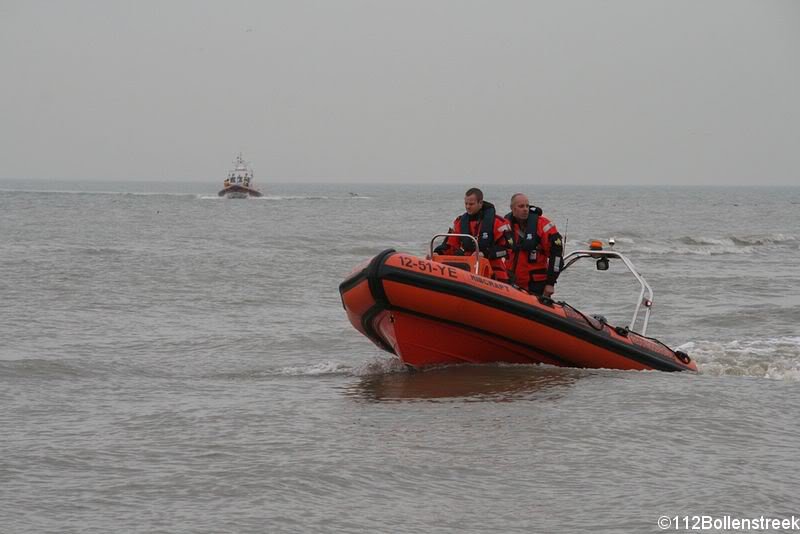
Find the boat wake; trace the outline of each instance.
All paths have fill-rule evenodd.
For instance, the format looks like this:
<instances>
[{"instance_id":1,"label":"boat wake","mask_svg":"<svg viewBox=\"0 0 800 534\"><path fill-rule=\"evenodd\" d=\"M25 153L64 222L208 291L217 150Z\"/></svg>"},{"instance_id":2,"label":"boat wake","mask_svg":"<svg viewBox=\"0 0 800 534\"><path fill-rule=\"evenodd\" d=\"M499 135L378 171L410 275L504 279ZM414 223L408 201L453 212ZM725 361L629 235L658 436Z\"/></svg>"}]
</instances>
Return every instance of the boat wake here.
<instances>
[{"instance_id":1,"label":"boat wake","mask_svg":"<svg viewBox=\"0 0 800 534\"><path fill-rule=\"evenodd\" d=\"M710 341L698 341L686 343L676 348L689 353L697 363L700 374L711 376L750 377L790 382L800 382L800 337L779 337L766 339L736 340L726 342ZM329 360L310 365L280 368L268 373L272 376L316 377L333 376L367 377L408 372L397 357L375 357L361 365L353 366ZM551 368L555 371L569 373L571 368ZM511 364L499 364L491 367L519 367ZM536 366L536 368L550 368L550 366Z\"/></svg>"},{"instance_id":2,"label":"boat wake","mask_svg":"<svg viewBox=\"0 0 800 534\"><path fill-rule=\"evenodd\" d=\"M339 375L359 377L377 375L388 374L400 372L406 372L405 366L396 358L391 357L375 358L357 366L351 366L331 361L327 361L305 366L287 367L276 370L274 374L285 376L320 376Z\"/></svg>"},{"instance_id":3,"label":"boat wake","mask_svg":"<svg viewBox=\"0 0 800 534\"><path fill-rule=\"evenodd\" d=\"M309 201L332 200L340 201L341 200L370 199L373 197L359 196L355 197L347 196L307 196L289 195L285 196L271 195L266 195L259 197L254 197L248 198L248 200L257 201ZM217 195L197 195L198 200L225 200L225 197L221 197Z\"/></svg>"},{"instance_id":4,"label":"boat wake","mask_svg":"<svg viewBox=\"0 0 800 534\"><path fill-rule=\"evenodd\" d=\"M725 342L704 340L685 343L677 348L690 354L697 363L700 375L723 377L747 377L789 382L800 382L800 336L762 339L736 340ZM390 356L376 356L358 365L351 365L331 360L325 360L314 364L206 375L203 377L232 380L258 380L278 377L319 378L338 376L364 378L408 372L405 366L398 358ZM111 375L136 376L151 373L129 366L123 366L76 360L23 359L19 360L0 360L0 372L5 378L57 380L62 379L77 379ZM556 373L573 374L575 369L550 367L507 364L495 364L487 367L496 369L521 367L527 369L549 369ZM449 367L455 373L466 366Z\"/></svg>"},{"instance_id":5,"label":"boat wake","mask_svg":"<svg viewBox=\"0 0 800 534\"><path fill-rule=\"evenodd\" d=\"M794 382L800 381L800 337L780 337L764 339L735 340L727 342L707 341L689 342L677 348L690 354L698 364L698 369L701 374L716 376L736 376L762 378Z\"/></svg>"}]
</instances>

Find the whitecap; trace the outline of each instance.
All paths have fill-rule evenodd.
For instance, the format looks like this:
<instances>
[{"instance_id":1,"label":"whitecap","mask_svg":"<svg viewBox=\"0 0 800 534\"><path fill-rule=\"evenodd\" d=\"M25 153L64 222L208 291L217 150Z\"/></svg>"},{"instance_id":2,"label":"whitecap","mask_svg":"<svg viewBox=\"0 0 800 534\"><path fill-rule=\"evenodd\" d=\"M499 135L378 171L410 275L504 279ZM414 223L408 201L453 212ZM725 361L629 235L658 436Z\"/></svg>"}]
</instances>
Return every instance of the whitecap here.
<instances>
[{"instance_id":1,"label":"whitecap","mask_svg":"<svg viewBox=\"0 0 800 534\"><path fill-rule=\"evenodd\" d=\"M402 372L407 372L406 366L400 359L395 357L381 358L376 357L364 363L353 369L353 375L358 376L367 376L387 374Z\"/></svg>"},{"instance_id":2,"label":"whitecap","mask_svg":"<svg viewBox=\"0 0 800 534\"><path fill-rule=\"evenodd\" d=\"M744 376L787 381L800 381L800 337L792 336L761 339L734 340L725 342L715 341L696 341L681 345L678 349L690 354L696 360L700 373L716 376Z\"/></svg>"}]
</instances>

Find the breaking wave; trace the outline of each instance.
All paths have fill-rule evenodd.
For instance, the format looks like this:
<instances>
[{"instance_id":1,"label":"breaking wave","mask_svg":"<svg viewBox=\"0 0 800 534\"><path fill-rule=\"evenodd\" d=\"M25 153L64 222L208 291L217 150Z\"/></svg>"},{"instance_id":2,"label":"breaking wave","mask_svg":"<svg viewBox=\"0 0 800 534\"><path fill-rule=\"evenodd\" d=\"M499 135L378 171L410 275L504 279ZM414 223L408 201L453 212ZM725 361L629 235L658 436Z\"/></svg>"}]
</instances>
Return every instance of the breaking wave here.
<instances>
[{"instance_id":1,"label":"breaking wave","mask_svg":"<svg viewBox=\"0 0 800 534\"><path fill-rule=\"evenodd\" d=\"M795 382L800 382L800 337L780 337L776 338L745 340L735 340L727 342L707 341L688 342L678 348L688 353L697 361L699 373L715 376L743 376Z\"/></svg>"},{"instance_id":2,"label":"breaking wave","mask_svg":"<svg viewBox=\"0 0 800 534\"><path fill-rule=\"evenodd\" d=\"M750 247L772 245L794 244L799 239L795 236L779 233L767 235L756 235L738 236L734 235L716 238L706 237L696 237L684 236L677 239L678 242L686 245L699 246L711 246L722 247L739 246Z\"/></svg>"},{"instance_id":3,"label":"breaking wave","mask_svg":"<svg viewBox=\"0 0 800 534\"><path fill-rule=\"evenodd\" d=\"M637 248L636 252L659 255L695 255L704 256L727 255L737 255L741 254L748 255L753 254L758 251L753 247L743 247L732 245L727 246L723 245L715 245L717 246L694 247L685 246L669 247L671 246L661 247L648 247L648 246Z\"/></svg>"},{"instance_id":4,"label":"breaking wave","mask_svg":"<svg viewBox=\"0 0 800 534\"><path fill-rule=\"evenodd\" d=\"M691 255L711 256L716 255L738 255L761 254L768 253L776 247L794 247L799 241L796 236L779 233L766 235L735 235L718 237L698 236L694 237L684 236L669 241L663 246L655 247L649 244L639 247L635 247L636 251L651 254Z\"/></svg>"},{"instance_id":5,"label":"breaking wave","mask_svg":"<svg viewBox=\"0 0 800 534\"><path fill-rule=\"evenodd\" d=\"M651 239L644 239L639 236L633 237L629 234L621 236L615 238L617 244L616 249L625 252L634 252L661 255L684 255L707 256L719 255L760 254L768 253L777 247L794 248L800 248L800 238L795 235L780 233L761 235L735 235L715 237L707 236L682 236L677 238L667 239L658 244ZM571 239L569 245L570 249L580 249L587 248L590 240L581 238ZM603 238L604 245L608 239Z\"/></svg>"}]
</instances>

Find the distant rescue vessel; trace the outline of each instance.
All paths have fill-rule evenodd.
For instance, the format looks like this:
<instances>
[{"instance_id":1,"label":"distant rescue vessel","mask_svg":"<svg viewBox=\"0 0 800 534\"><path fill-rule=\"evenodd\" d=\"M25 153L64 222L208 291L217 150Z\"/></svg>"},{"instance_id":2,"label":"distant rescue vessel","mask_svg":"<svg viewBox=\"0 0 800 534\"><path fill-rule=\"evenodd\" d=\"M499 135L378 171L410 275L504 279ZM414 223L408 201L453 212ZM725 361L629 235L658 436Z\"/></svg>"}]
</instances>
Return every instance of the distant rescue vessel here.
<instances>
[{"instance_id":1,"label":"distant rescue vessel","mask_svg":"<svg viewBox=\"0 0 800 534\"><path fill-rule=\"evenodd\" d=\"M218 192L219 197L236 198L259 197L263 195L259 190L255 188L253 181L253 172L244 159L240 152L235 161L235 168L229 172L223 184L223 189Z\"/></svg>"}]
</instances>

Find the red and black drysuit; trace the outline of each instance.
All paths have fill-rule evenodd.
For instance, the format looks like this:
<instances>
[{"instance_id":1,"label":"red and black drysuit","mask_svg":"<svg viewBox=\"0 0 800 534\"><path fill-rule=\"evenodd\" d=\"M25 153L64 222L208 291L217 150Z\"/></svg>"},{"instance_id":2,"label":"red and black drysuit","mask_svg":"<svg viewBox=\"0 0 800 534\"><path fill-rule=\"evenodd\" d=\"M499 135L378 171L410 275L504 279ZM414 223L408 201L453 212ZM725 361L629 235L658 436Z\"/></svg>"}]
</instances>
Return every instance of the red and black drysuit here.
<instances>
[{"instance_id":1,"label":"red and black drysuit","mask_svg":"<svg viewBox=\"0 0 800 534\"><path fill-rule=\"evenodd\" d=\"M509 256L506 261L509 272L511 282L531 293L542 295L545 286L555 284L563 265L563 245L562 238L553 222L543 215L540 208L531 206L527 219L521 222L516 220L510 212L505 218L511 229L512 239Z\"/></svg>"},{"instance_id":2,"label":"red and black drysuit","mask_svg":"<svg viewBox=\"0 0 800 534\"><path fill-rule=\"evenodd\" d=\"M495 205L484 201L481 210L473 216L466 213L455 219L452 232L473 235L478 239L479 250L489 262L494 272L493 277L498 280L504 282L508 281L507 265L504 261L508 255L510 228L507 221L496 214ZM461 238L451 236L441 245L435 249L436 253L446 255L471 255L474 251L474 242L470 239L465 237Z\"/></svg>"}]
</instances>

